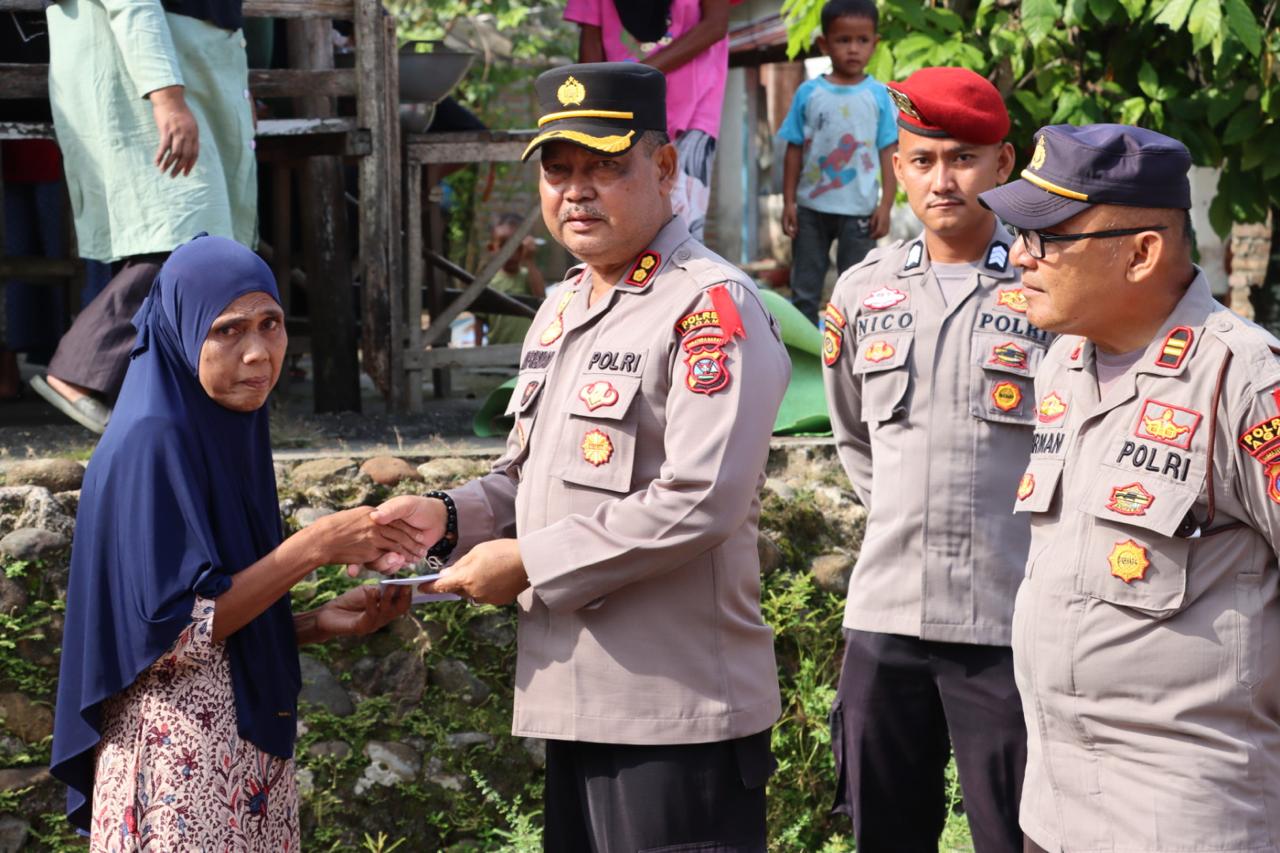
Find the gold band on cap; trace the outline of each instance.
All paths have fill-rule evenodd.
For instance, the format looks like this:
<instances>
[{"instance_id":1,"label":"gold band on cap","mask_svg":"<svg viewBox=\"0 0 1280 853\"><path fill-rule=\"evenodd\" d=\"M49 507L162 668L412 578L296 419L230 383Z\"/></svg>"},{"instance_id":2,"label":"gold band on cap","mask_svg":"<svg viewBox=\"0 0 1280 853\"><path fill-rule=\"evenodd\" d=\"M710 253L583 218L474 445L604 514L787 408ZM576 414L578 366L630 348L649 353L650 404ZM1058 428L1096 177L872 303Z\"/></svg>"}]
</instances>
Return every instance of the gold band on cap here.
<instances>
[{"instance_id":1,"label":"gold band on cap","mask_svg":"<svg viewBox=\"0 0 1280 853\"><path fill-rule=\"evenodd\" d=\"M634 113L626 111L588 110L572 110L553 113L542 116L538 121L538 128L549 122L563 119L576 118L600 118L629 120L634 118Z\"/></svg>"},{"instance_id":2,"label":"gold band on cap","mask_svg":"<svg viewBox=\"0 0 1280 853\"><path fill-rule=\"evenodd\" d=\"M535 147L547 141L562 139L580 144L597 151L610 154L626 151L631 145L631 140L635 133L634 129L625 135L603 136L594 136L578 131L565 129L549 131L538 135L528 145L522 155L521 160L525 159Z\"/></svg>"},{"instance_id":3,"label":"gold band on cap","mask_svg":"<svg viewBox=\"0 0 1280 853\"><path fill-rule=\"evenodd\" d=\"M1036 186L1050 193L1075 200L1088 201L1088 195L1059 186L1024 169L1021 173L1021 177Z\"/></svg>"}]
</instances>

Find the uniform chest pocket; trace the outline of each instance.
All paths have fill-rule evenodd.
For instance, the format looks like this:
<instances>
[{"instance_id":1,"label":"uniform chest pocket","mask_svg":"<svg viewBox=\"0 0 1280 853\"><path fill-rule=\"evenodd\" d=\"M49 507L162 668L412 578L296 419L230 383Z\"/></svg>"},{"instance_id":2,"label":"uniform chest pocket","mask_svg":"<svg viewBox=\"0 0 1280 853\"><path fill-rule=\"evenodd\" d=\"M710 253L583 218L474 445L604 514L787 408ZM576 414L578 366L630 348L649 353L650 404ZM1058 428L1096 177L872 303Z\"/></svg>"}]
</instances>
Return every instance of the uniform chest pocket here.
<instances>
[{"instance_id":1,"label":"uniform chest pocket","mask_svg":"<svg viewBox=\"0 0 1280 853\"><path fill-rule=\"evenodd\" d=\"M1187 565L1191 536L1197 531L1193 511L1200 489L1178 483L1167 477L1104 465L1083 497L1079 510L1094 517L1078 574L1079 590L1094 598L1162 619L1182 608L1187 592Z\"/></svg>"},{"instance_id":2,"label":"uniform chest pocket","mask_svg":"<svg viewBox=\"0 0 1280 853\"><path fill-rule=\"evenodd\" d=\"M545 381L545 371L526 371L519 375L505 411L505 415L518 418L532 413Z\"/></svg>"},{"instance_id":3,"label":"uniform chest pocket","mask_svg":"<svg viewBox=\"0 0 1280 853\"><path fill-rule=\"evenodd\" d=\"M910 371L907 363L914 337L912 333L864 335L858 341L851 368L853 374L862 376L862 419L868 423L879 423L887 421L906 409L906 396L910 383Z\"/></svg>"},{"instance_id":4,"label":"uniform chest pocket","mask_svg":"<svg viewBox=\"0 0 1280 853\"><path fill-rule=\"evenodd\" d=\"M1064 466L1063 460L1059 459L1032 457L1027 468L1021 476L1016 491L1013 512L1041 513L1049 511L1057 494Z\"/></svg>"},{"instance_id":5,"label":"uniform chest pocket","mask_svg":"<svg viewBox=\"0 0 1280 853\"><path fill-rule=\"evenodd\" d=\"M972 356L970 406L971 415L981 420L1022 425L1035 423L1034 378L1046 351L1043 345L1021 336L996 334L974 331L971 344Z\"/></svg>"},{"instance_id":6,"label":"uniform chest pocket","mask_svg":"<svg viewBox=\"0 0 1280 853\"><path fill-rule=\"evenodd\" d=\"M614 492L627 493L631 492L638 417L634 401L639 392L642 380L640 376L586 375L579 378L574 396L566 405L568 414L557 448L557 462L551 473L568 483Z\"/></svg>"}]
</instances>

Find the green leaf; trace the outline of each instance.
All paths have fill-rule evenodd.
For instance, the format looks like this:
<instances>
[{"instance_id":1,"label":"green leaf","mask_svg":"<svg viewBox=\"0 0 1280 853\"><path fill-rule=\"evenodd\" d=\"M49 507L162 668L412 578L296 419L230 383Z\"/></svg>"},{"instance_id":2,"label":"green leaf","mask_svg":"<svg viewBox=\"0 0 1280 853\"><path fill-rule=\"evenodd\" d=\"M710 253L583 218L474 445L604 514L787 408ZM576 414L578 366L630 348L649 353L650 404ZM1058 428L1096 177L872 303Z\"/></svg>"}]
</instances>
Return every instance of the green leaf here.
<instances>
[{"instance_id":1,"label":"green leaf","mask_svg":"<svg viewBox=\"0 0 1280 853\"><path fill-rule=\"evenodd\" d=\"M1077 88L1068 88L1061 92L1058 99L1056 108L1048 123L1057 124L1067 121L1081 106L1084 101L1084 94Z\"/></svg>"},{"instance_id":2,"label":"green leaf","mask_svg":"<svg viewBox=\"0 0 1280 853\"><path fill-rule=\"evenodd\" d=\"M1228 195L1224 192L1223 181L1220 180L1217 193L1210 205L1208 215L1211 226L1220 238L1225 238L1230 230L1232 223L1232 218Z\"/></svg>"},{"instance_id":3,"label":"green leaf","mask_svg":"<svg viewBox=\"0 0 1280 853\"><path fill-rule=\"evenodd\" d=\"M1108 23L1115 14L1120 8L1118 0L1089 0L1089 9L1098 20L1104 24Z\"/></svg>"},{"instance_id":4,"label":"green leaf","mask_svg":"<svg viewBox=\"0 0 1280 853\"><path fill-rule=\"evenodd\" d=\"M881 42L877 46L866 66L865 71L877 80L883 82L893 80L894 62L893 54L887 43Z\"/></svg>"},{"instance_id":5,"label":"green leaf","mask_svg":"<svg viewBox=\"0 0 1280 853\"><path fill-rule=\"evenodd\" d=\"M1141 97L1133 97L1119 103L1119 122L1123 124L1133 125L1137 125L1146 110L1147 104L1145 99Z\"/></svg>"},{"instance_id":6,"label":"green leaf","mask_svg":"<svg viewBox=\"0 0 1280 853\"><path fill-rule=\"evenodd\" d=\"M1144 60L1138 74L1139 87L1143 93L1153 100L1160 101L1166 100L1176 95L1176 90L1171 86L1161 84L1157 73L1152 65Z\"/></svg>"},{"instance_id":7,"label":"green leaf","mask_svg":"<svg viewBox=\"0 0 1280 853\"><path fill-rule=\"evenodd\" d=\"M1089 0L1066 0L1063 11L1063 22L1068 26L1077 26L1083 24L1089 5Z\"/></svg>"},{"instance_id":8,"label":"green leaf","mask_svg":"<svg viewBox=\"0 0 1280 853\"><path fill-rule=\"evenodd\" d=\"M1240 40L1250 54L1256 57L1261 52L1263 33L1252 11L1244 0L1226 0L1225 7L1228 28L1235 37Z\"/></svg>"},{"instance_id":9,"label":"green leaf","mask_svg":"<svg viewBox=\"0 0 1280 853\"><path fill-rule=\"evenodd\" d=\"M952 10L939 7L924 7L923 11L929 21L948 33L959 32L965 23L962 18Z\"/></svg>"},{"instance_id":10,"label":"green leaf","mask_svg":"<svg viewBox=\"0 0 1280 853\"><path fill-rule=\"evenodd\" d=\"M1169 0L1155 20L1156 24L1168 26L1172 30L1177 31L1182 28L1192 7L1193 0Z\"/></svg>"},{"instance_id":11,"label":"green leaf","mask_svg":"<svg viewBox=\"0 0 1280 853\"><path fill-rule=\"evenodd\" d=\"M1228 122L1222 136L1222 145L1227 146L1235 145L1250 137L1259 126L1261 117L1255 105L1250 104L1244 106L1235 113Z\"/></svg>"},{"instance_id":12,"label":"green leaf","mask_svg":"<svg viewBox=\"0 0 1280 853\"><path fill-rule=\"evenodd\" d=\"M1022 0L1021 7L1022 23L1033 45L1038 45L1053 29L1060 16L1060 10L1055 0Z\"/></svg>"},{"instance_id":13,"label":"green leaf","mask_svg":"<svg viewBox=\"0 0 1280 853\"><path fill-rule=\"evenodd\" d=\"M1193 50L1199 51L1208 46L1219 36L1222 23L1222 5L1221 0L1196 0L1190 13L1188 26L1193 38Z\"/></svg>"},{"instance_id":14,"label":"green leaf","mask_svg":"<svg viewBox=\"0 0 1280 853\"><path fill-rule=\"evenodd\" d=\"M1141 16L1147 5L1147 0L1120 0L1121 5L1129 16L1130 20L1138 20Z\"/></svg>"},{"instance_id":15,"label":"green leaf","mask_svg":"<svg viewBox=\"0 0 1280 853\"><path fill-rule=\"evenodd\" d=\"M1216 126L1237 109L1244 99L1245 87L1238 84L1226 93L1211 93L1207 113L1208 123L1212 126Z\"/></svg>"}]
</instances>

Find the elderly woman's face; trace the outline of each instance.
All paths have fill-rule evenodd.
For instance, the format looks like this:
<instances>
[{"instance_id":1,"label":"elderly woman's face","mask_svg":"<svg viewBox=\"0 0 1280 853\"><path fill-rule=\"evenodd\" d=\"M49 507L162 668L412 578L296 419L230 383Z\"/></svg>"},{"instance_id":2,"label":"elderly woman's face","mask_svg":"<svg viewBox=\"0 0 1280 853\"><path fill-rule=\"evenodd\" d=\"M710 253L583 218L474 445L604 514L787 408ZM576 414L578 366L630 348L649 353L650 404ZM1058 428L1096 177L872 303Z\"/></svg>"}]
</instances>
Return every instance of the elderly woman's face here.
<instances>
[{"instance_id":1,"label":"elderly woman's face","mask_svg":"<svg viewBox=\"0 0 1280 853\"><path fill-rule=\"evenodd\" d=\"M260 408L279 378L287 345L282 308L272 297L262 292L253 292L241 296L227 306L213 322L201 350L199 364L199 381L209 397L224 407L235 411L248 412Z\"/></svg>"}]
</instances>

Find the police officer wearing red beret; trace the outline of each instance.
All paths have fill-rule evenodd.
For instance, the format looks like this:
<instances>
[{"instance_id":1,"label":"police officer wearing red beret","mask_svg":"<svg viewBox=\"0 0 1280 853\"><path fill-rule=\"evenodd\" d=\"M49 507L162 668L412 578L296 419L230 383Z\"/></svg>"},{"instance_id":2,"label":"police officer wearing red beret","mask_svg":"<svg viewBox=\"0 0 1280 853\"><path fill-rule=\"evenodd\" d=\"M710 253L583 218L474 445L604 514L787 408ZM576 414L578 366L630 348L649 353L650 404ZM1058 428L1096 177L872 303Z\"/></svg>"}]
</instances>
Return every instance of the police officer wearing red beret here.
<instances>
[{"instance_id":1,"label":"police officer wearing red beret","mask_svg":"<svg viewBox=\"0 0 1280 853\"><path fill-rule=\"evenodd\" d=\"M976 850L1015 853L1023 848L1017 813L1026 755L1026 737L1010 654L1012 603L1027 555L1029 524L1010 512L1038 418L1032 382L1051 337L1028 322L1018 271L1008 263L1012 236L977 197L1006 180L1014 164L1013 149L1004 139L1010 123L1002 98L987 80L963 68L925 68L889 88L899 110L899 147L892 160L896 175L924 229L916 238L874 251L840 277L824 317L825 384L840 459L869 516L859 559L852 574L844 621L846 650L831 722L839 782L836 809L852 816L859 853L936 851L948 808L944 771L953 750Z\"/></svg>"}]
</instances>

